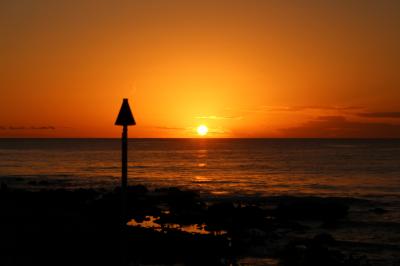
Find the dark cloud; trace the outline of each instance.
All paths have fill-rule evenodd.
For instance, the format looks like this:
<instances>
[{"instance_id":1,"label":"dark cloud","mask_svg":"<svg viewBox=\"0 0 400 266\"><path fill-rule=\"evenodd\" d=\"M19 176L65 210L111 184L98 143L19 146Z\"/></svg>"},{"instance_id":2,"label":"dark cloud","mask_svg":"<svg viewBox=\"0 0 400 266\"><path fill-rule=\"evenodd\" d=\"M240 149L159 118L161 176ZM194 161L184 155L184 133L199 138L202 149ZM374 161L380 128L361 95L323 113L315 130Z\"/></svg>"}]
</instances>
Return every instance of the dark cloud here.
<instances>
[{"instance_id":1,"label":"dark cloud","mask_svg":"<svg viewBox=\"0 0 400 266\"><path fill-rule=\"evenodd\" d=\"M325 138L400 138L400 125L385 123L374 123L349 121L344 116L323 116L295 127L280 130L284 137L301 137L308 138L306 137Z\"/></svg>"},{"instance_id":2,"label":"dark cloud","mask_svg":"<svg viewBox=\"0 0 400 266\"><path fill-rule=\"evenodd\" d=\"M360 107L348 106L321 106L311 105L309 106L294 106L288 107L287 106L286 111L297 111L316 110L321 110L340 111L344 111L355 110L360 109Z\"/></svg>"},{"instance_id":3,"label":"dark cloud","mask_svg":"<svg viewBox=\"0 0 400 266\"><path fill-rule=\"evenodd\" d=\"M361 107L349 106L323 106L311 105L309 106L289 106L282 109L280 110L283 111L294 111L294 112L298 111L317 110L337 111L347 111L361 109Z\"/></svg>"},{"instance_id":4,"label":"dark cloud","mask_svg":"<svg viewBox=\"0 0 400 266\"><path fill-rule=\"evenodd\" d=\"M10 126L6 127L4 126L0 126L0 130L53 130L57 129L53 126L28 126L30 127L24 126Z\"/></svg>"},{"instance_id":5,"label":"dark cloud","mask_svg":"<svg viewBox=\"0 0 400 266\"><path fill-rule=\"evenodd\" d=\"M55 130L55 127L53 126L41 126L37 127L33 126L31 127L30 128L30 129L35 130Z\"/></svg>"},{"instance_id":6,"label":"dark cloud","mask_svg":"<svg viewBox=\"0 0 400 266\"><path fill-rule=\"evenodd\" d=\"M222 120L237 119L242 119L242 117L240 116L199 116L195 118L202 119L218 120Z\"/></svg>"},{"instance_id":7,"label":"dark cloud","mask_svg":"<svg viewBox=\"0 0 400 266\"><path fill-rule=\"evenodd\" d=\"M359 113L358 115L362 117L373 118L400 118L400 112L367 112L365 113Z\"/></svg>"},{"instance_id":8,"label":"dark cloud","mask_svg":"<svg viewBox=\"0 0 400 266\"><path fill-rule=\"evenodd\" d=\"M157 128L155 129L168 130L186 130L186 128L175 127L159 126L154 128Z\"/></svg>"},{"instance_id":9,"label":"dark cloud","mask_svg":"<svg viewBox=\"0 0 400 266\"><path fill-rule=\"evenodd\" d=\"M11 130L25 130L28 129L24 126L9 126L8 129Z\"/></svg>"},{"instance_id":10,"label":"dark cloud","mask_svg":"<svg viewBox=\"0 0 400 266\"><path fill-rule=\"evenodd\" d=\"M342 112L358 110L363 109L362 107L352 106L326 106L310 105L306 105L304 106L261 106L255 109L251 110L246 110L244 111L251 112L297 112L312 111L316 110L325 111L335 111Z\"/></svg>"}]
</instances>

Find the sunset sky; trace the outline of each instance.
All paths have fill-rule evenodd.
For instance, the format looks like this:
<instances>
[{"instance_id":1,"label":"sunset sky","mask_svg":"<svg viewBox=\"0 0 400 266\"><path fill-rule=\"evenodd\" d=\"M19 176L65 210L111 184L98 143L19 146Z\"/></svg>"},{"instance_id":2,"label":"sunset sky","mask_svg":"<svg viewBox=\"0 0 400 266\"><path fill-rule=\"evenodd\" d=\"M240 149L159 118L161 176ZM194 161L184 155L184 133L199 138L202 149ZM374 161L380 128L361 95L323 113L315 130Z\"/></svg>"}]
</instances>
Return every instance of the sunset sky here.
<instances>
[{"instance_id":1,"label":"sunset sky","mask_svg":"<svg viewBox=\"0 0 400 266\"><path fill-rule=\"evenodd\" d=\"M128 98L137 123L129 132L129 137L197 137L196 128L203 123L209 127L208 137L400 137L400 1L320 1L205 0L197 1L167 1L161 0L131 1L44 1L2 0L0 6L0 137L120 137L121 127L113 126L123 98Z\"/></svg>"}]
</instances>

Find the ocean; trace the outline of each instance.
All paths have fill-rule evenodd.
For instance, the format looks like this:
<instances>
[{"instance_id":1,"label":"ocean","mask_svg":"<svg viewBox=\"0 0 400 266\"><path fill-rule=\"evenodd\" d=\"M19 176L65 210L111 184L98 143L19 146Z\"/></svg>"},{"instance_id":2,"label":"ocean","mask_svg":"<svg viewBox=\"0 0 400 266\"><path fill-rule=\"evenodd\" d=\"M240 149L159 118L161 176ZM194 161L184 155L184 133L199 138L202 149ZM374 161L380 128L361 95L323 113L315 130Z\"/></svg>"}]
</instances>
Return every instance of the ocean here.
<instances>
[{"instance_id":1,"label":"ocean","mask_svg":"<svg viewBox=\"0 0 400 266\"><path fill-rule=\"evenodd\" d=\"M300 237L311 236L328 231L338 241L350 241L358 253L368 256L373 265L397 265L400 246L400 140L356 139L206 139L130 139L128 157L129 185L143 185L152 189L170 187L194 190L207 200L229 199L267 201L274 196L283 196L347 197L353 201L347 219L337 223L334 229L326 229L323 224L305 224L310 229ZM28 190L93 188L99 190L109 191L119 186L121 166L121 142L117 139L0 139L0 182L11 188L19 188Z\"/></svg>"},{"instance_id":2,"label":"ocean","mask_svg":"<svg viewBox=\"0 0 400 266\"><path fill-rule=\"evenodd\" d=\"M141 184L154 188L171 186L195 190L205 195L224 196L312 195L321 196L346 196L366 198L400 198L400 140L309 139L130 139L128 156L129 185ZM112 189L119 184L121 161L120 140L116 139L0 139L0 180L12 187L35 189L44 187L73 189L78 188L93 188Z\"/></svg>"}]
</instances>

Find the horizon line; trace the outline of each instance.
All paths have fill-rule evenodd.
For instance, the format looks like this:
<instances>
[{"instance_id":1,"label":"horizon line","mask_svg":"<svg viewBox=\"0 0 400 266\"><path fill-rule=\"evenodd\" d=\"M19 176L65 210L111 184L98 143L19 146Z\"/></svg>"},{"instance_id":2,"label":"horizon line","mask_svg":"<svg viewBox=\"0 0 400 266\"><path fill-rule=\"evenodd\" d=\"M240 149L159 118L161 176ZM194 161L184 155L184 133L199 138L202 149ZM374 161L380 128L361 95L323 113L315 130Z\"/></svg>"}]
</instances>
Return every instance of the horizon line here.
<instances>
[{"instance_id":1,"label":"horizon line","mask_svg":"<svg viewBox=\"0 0 400 266\"><path fill-rule=\"evenodd\" d=\"M182 139L187 139L194 140L192 139L204 140L211 139L209 140L216 139L233 139L231 140L238 139L269 139L274 140L272 139L281 140L288 139L288 140L292 139L296 139L301 140L301 139L308 140L306 139L327 140L400 140L400 137L128 137L128 139L149 139L149 140L153 139L157 140L164 139L169 139L173 140ZM0 137L0 140L8 140L12 139L16 140L21 139L56 139L74 139L80 140L88 139L86 140L94 139L92 140L98 139L111 140L122 139L119 137Z\"/></svg>"}]
</instances>

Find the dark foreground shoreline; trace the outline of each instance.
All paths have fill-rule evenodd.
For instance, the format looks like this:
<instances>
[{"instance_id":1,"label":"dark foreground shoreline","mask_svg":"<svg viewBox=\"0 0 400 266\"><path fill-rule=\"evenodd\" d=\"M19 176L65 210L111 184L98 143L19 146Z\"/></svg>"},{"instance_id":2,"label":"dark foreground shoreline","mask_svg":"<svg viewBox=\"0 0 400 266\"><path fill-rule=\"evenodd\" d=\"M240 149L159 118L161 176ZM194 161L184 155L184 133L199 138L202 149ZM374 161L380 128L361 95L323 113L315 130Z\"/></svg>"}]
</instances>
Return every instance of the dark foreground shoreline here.
<instances>
[{"instance_id":1,"label":"dark foreground shoreline","mask_svg":"<svg viewBox=\"0 0 400 266\"><path fill-rule=\"evenodd\" d=\"M368 206L372 215L384 215L386 210L368 201L354 198L292 197L287 196L255 198L225 198L203 199L196 192L180 190L176 188L164 188L150 191L144 186L129 187L128 221L130 225L126 231L126 252L130 265L280 265L284 266L301 265L351 266L362 265L400 265L400 247L396 244L360 241L356 239L337 239L334 233L368 225L360 223L356 225L349 217L350 210L356 206ZM88 189L66 190L59 189L55 190L48 189L39 191L13 190L3 186L0 192L0 252L0 265L8 266L21 265L119 265L121 256L120 241L120 199L119 190L108 192ZM399 224L388 223L396 233L400 232Z\"/></svg>"}]
</instances>

